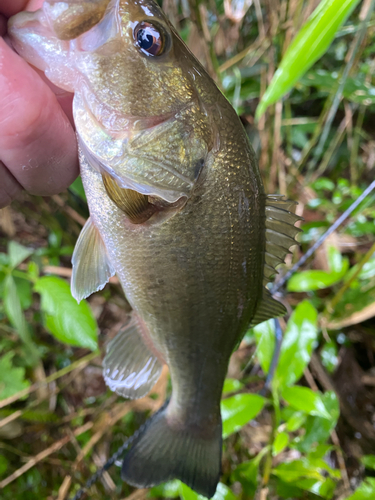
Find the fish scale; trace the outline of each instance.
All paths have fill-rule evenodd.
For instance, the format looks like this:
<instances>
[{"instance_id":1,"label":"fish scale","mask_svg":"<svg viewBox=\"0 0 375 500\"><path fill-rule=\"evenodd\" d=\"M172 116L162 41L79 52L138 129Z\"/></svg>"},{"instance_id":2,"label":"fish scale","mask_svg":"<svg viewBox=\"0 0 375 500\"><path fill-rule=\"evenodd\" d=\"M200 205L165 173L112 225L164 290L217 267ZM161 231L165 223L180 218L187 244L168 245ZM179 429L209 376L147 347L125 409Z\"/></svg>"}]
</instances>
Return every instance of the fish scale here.
<instances>
[{"instance_id":1,"label":"fish scale","mask_svg":"<svg viewBox=\"0 0 375 500\"><path fill-rule=\"evenodd\" d=\"M267 197L264 193L256 157L238 116L212 80L182 41L154 0L110 0L82 1L78 8L75 0L59 2L46 1L39 12L19 14L10 21L9 32L16 50L36 66L42 68L55 84L75 93L73 111L79 145L81 173L91 215L77 242L73 255L72 294L78 301L103 288L115 272L133 309L130 321L108 345L103 363L105 383L122 396L132 398L142 397L150 391L160 375L163 363L168 365L172 383L171 398L137 435L123 463L122 476L130 485L149 487L176 477L203 495L213 497L219 480L221 465L221 431L220 398L230 356L250 326L286 312L284 306L273 299L265 286L275 273L274 267L283 260L298 231L293 225L299 218L290 212L293 203L276 195Z\"/></svg>"}]
</instances>

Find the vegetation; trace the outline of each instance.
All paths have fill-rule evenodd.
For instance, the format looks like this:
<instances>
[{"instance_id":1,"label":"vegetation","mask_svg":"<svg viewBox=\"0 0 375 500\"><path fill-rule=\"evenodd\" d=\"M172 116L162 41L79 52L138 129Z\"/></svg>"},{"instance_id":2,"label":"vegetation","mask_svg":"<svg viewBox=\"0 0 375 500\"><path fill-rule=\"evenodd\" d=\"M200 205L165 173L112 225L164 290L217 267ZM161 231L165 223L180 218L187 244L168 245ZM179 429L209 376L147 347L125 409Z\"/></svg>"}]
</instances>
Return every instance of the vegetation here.
<instances>
[{"instance_id":1,"label":"vegetation","mask_svg":"<svg viewBox=\"0 0 375 500\"><path fill-rule=\"evenodd\" d=\"M214 499L330 499L363 500L375 498L375 207L375 194L367 196L342 227L328 239L311 260L290 279L281 298L291 314L287 322L281 321L284 336L279 363L268 392L263 390L275 344L274 321L268 321L249 331L231 361L223 397L223 475ZM267 193L281 192L298 201L297 213L304 216L303 233L288 266L297 260L374 179L375 64L373 59L375 25L374 0L201 0L163 0L164 9L185 40L207 68L240 115L258 155ZM138 401L125 401L104 388L101 370L103 346L126 320L130 308L115 277L104 290L78 305L69 294L70 260L75 241L88 214L82 185L78 179L67 192L49 199L26 196L0 212L0 449L0 495L3 500L68 499L161 404L170 390L166 370L150 395ZM90 491L90 499L180 497L184 500L196 500L198 496L178 480L147 490L134 490L120 480L120 468L114 467Z\"/></svg>"}]
</instances>

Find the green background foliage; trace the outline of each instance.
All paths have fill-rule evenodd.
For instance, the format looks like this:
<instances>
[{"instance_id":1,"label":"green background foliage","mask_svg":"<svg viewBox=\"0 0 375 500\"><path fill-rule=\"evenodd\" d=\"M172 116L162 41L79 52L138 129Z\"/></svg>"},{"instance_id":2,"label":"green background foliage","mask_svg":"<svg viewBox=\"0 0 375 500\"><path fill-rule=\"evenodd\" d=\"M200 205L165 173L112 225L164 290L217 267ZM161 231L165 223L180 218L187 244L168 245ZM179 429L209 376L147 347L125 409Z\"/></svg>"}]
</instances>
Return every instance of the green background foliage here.
<instances>
[{"instance_id":1,"label":"green background foliage","mask_svg":"<svg viewBox=\"0 0 375 500\"><path fill-rule=\"evenodd\" d=\"M277 368L266 386L276 343L273 319L249 330L231 362L221 405L223 420L223 473L214 500L257 499L309 499L362 500L375 498L375 431L375 376L375 211L373 194L367 197L345 223L289 282L281 299L287 306L288 316L280 322L284 335ZM304 217L299 247L295 247L287 267L297 260L350 205L374 179L375 163L373 126L375 117L374 0L313 0L195 1L165 0L161 3L174 25L237 110L255 149L267 192L280 192L299 202L298 213ZM2 500L56 498L63 500L72 495L147 418L160 407L171 392L167 372L149 396L129 403L106 390L102 378L100 352L127 319L130 308L116 279L96 295L78 305L70 294L71 256L76 239L88 214L82 184L78 178L66 193L52 199L24 196L11 207L0 211L0 492ZM90 498L177 498L197 500L198 495L177 479L139 493L122 482L116 466L90 490Z\"/></svg>"}]
</instances>

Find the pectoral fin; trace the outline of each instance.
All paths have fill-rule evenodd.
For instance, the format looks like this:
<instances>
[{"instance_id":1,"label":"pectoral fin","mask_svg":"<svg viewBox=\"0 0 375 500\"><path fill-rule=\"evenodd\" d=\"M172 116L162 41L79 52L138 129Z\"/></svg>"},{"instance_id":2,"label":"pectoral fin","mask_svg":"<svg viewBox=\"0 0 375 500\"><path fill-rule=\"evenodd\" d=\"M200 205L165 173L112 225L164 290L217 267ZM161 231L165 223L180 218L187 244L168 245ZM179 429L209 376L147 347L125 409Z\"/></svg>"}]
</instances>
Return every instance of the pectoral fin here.
<instances>
[{"instance_id":1,"label":"pectoral fin","mask_svg":"<svg viewBox=\"0 0 375 500\"><path fill-rule=\"evenodd\" d=\"M114 339L108 344L106 355L103 362L103 372L105 381L109 388L124 397L135 399L145 396L152 388L159 378L162 368L162 364L153 352L151 352L142 339L141 327L138 318L133 313L133 317L129 324L122 328Z\"/></svg>"},{"instance_id":2,"label":"pectoral fin","mask_svg":"<svg viewBox=\"0 0 375 500\"><path fill-rule=\"evenodd\" d=\"M110 277L114 275L115 271L108 259L106 248L98 231L92 222L90 217L86 223L81 232L75 247L72 258L73 270L71 285L72 296L79 302L93 293L104 288Z\"/></svg>"}]
</instances>

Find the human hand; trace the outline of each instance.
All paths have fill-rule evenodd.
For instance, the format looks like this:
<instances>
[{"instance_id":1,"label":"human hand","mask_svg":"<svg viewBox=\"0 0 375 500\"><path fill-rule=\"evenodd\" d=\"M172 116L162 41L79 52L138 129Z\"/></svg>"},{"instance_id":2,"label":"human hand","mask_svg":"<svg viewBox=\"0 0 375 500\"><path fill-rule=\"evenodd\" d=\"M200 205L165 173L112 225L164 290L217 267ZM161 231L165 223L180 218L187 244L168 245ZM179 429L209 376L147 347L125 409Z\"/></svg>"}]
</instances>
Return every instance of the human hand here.
<instances>
[{"instance_id":1,"label":"human hand","mask_svg":"<svg viewBox=\"0 0 375 500\"><path fill-rule=\"evenodd\" d=\"M45 196L55 194L69 186L79 173L76 139L72 124L71 106L72 102L72 94L57 88L48 82L41 73L29 65L6 44L6 22L9 17L23 10L34 11L42 6L43 0L0 0L0 38L0 51L0 209L9 204L23 188L32 194Z\"/></svg>"}]
</instances>

